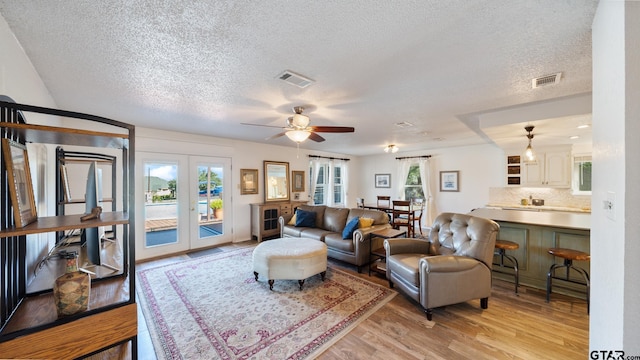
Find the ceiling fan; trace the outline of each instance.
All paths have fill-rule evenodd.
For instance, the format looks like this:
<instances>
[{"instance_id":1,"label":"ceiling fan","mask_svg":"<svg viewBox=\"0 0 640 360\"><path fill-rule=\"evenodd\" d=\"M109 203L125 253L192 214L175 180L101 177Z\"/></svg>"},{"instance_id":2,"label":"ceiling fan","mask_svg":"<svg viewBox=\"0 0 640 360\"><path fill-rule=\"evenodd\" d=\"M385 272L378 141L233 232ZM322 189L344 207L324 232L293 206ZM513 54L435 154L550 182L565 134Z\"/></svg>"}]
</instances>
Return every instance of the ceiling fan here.
<instances>
[{"instance_id":1,"label":"ceiling fan","mask_svg":"<svg viewBox=\"0 0 640 360\"><path fill-rule=\"evenodd\" d=\"M331 126L309 126L310 121L309 117L303 114L304 107L300 106L295 106L293 110L295 114L287 119L286 123L286 127L282 127L266 125L243 123L241 124L246 125L280 128L284 130L284 131L266 139L269 140L274 139L285 135L294 142L299 143L307 139L308 138L314 141L319 142L326 141L323 137L317 134L318 132L335 133L355 132L353 127Z\"/></svg>"}]
</instances>

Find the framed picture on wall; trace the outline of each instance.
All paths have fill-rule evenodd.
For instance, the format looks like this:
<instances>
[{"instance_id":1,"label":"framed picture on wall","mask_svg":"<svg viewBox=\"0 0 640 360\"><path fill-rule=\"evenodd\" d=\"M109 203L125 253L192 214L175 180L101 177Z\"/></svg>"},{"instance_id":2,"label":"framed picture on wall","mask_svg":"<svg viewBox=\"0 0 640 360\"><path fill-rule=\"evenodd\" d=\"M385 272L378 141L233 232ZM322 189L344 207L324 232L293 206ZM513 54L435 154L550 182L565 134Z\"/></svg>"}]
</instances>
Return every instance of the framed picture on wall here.
<instances>
[{"instance_id":1,"label":"framed picture on wall","mask_svg":"<svg viewBox=\"0 0 640 360\"><path fill-rule=\"evenodd\" d=\"M390 188L390 174L375 174L375 188Z\"/></svg>"},{"instance_id":2,"label":"framed picture on wall","mask_svg":"<svg viewBox=\"0 0 640 360\"><path fill-rule=\"evenodd\" d=\"M459 171L440 171L440 191L443 192L449 191L450 192L459 192Z\"/></svg>"},{"instance_id":3,"label":"framed picture on wall","mask_svg":"<svg viewBox=\"0 0 640 360\"><path fill-rule=\"evenodd\" d=\"M241 195L250 194L258 194L258 169L240 169L241 189Z\"/></svg>"},{"instance_id":4,"label":"framed picture on wall","mask_svg":"<svg viewBox=\"0 0 640 360\"><path fill-rule=\"evenodd\" d=\"M292 171L292 180L291 184L292 188L292 192L296 193L305 191L305 172L303 171Z\"/></svg>"}]
</instances>

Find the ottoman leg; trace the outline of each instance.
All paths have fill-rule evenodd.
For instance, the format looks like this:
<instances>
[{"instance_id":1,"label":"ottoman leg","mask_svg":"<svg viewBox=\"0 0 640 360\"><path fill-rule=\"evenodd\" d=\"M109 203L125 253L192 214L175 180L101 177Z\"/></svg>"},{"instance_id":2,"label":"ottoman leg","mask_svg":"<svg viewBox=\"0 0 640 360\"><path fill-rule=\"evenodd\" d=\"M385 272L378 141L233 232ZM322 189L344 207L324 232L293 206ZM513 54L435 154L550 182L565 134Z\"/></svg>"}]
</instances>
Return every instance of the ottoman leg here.
<instances>
[{"instance_id":1,"label":"ottoman leg","mask_svg":"<svg viewBox=\"0 0 640 360\"><path fill-rule=\"evenodd\" d=\"M320 273L321 279L323 281L325 280L326 272L327 271L324 271Z\"/></svg>"},{"instance_id":2,"label":"ottoman leg","mask_svg":"<svg viewBox=\"0 0 640 360\"><path fill-rule=\"evenodd\" d=\"M259 277L257 272L254 271L255 281L258 281L258 277Z\"/></svg>"},{"instance_id":3,"label":"ottoman leg","mask_svg":"<svg viewBox=\"0 0 640 360\"><path fill-rule=\"evenodd\" d=\"M274 280L268 280L269 285L270 289L270 290L274 290L273 289Z\"/></svg>"},{"instance_id":4,"label":"ottoman leg","mask_svg":"<svg viewBox=\"0 0 640 360\"><path fill-rule=\"evenodd\" d=\"M305 280L298 280L300 290L304 289L303 288L303 285Z\"/></svg>"}]
</instances>

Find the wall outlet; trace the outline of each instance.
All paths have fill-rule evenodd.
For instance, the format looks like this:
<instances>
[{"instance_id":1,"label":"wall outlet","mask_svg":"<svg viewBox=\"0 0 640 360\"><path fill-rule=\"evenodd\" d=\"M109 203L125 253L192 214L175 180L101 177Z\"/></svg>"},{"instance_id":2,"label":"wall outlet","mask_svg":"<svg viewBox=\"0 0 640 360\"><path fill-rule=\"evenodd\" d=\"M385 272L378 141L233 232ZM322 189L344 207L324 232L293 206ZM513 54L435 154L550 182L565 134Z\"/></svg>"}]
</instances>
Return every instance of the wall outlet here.
<instances>
[{"instance_id":1,"label":"wall outlet","mask_svg":"<svg viewBox=\"0 0 640 360\"><path fill-rule=\"evenodd\" d=\"M604 209L607 217L608 218L615 221L615 207L616 209L615 193L610 191L606 193L606 200L603 201L604 205Z\"/></svg>"}]
</instances>

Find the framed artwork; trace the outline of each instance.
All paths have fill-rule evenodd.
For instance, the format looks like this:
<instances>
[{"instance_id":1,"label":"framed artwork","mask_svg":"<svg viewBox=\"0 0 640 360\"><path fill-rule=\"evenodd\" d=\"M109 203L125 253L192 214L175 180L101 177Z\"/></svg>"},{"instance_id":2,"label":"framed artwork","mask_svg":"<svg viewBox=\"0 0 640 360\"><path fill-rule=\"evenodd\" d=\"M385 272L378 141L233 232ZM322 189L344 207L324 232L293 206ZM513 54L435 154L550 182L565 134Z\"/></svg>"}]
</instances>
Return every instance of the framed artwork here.
<instances>
[{"instance_id":1,"label":"framed artwork","mask_svg":"<svg viewBox=\"0 0 640 360\"><path fill-rule=\"evenodd\" d=\"M289 162L264 161L264 176L265 198L265 202L286 201L290 201L289 184Z\"/></svg>"},{"instance_id":2,"label":"framed artwork","mask_svg":"<svg viewBox=\"0 0 640 360\"><path fill-rule=\"evenodd\" d=\"M258 169L240 169L241 189L241 195L252 194L259 194L258 185Z\"/></svg>"},{"instance_id":3,"label":"framed artwork","mask_svg":"<svg viewBox=\"0 0 640 360\"><path fill-rule=\"evenodd\" d=\"M375 187L378 188L390 188L390 174L375 174Z\"/></svg>"},{"instance_id":4,"label":"framed artwork","mask_svg":"<svg viewBox=\"0 0 640 360\"><path fill-rule=\"evenodd\" d=\"M447 191L450 192L459 192L459 171L440 171L440 191L443 192Z\"/></svg>"},{"instance_id":5,"label":"framed artwork","mask_svg":"<svg viewBox=\"0 0 640 360\"><path fill-rule=\"evenodd\" d=\"M292 176L291 191L295 193L302 192L306 191L305 190L305 172L303 171L292 171Z\"/></svg>"},{"instance_id":6,"label":"framed artwork","mask_svg":"<svg viewBox=\"0 0 640 360\"><path fill-rule=\"evenodd\" d=\"M32 184L27 151L25 146L16 142L3 138L2 141L2 151L4 155L4 160L6 165L8 178L10 182L9 187L16 227L23 227L37 220L37 215Z\"/></svg>"}]
</instances>

